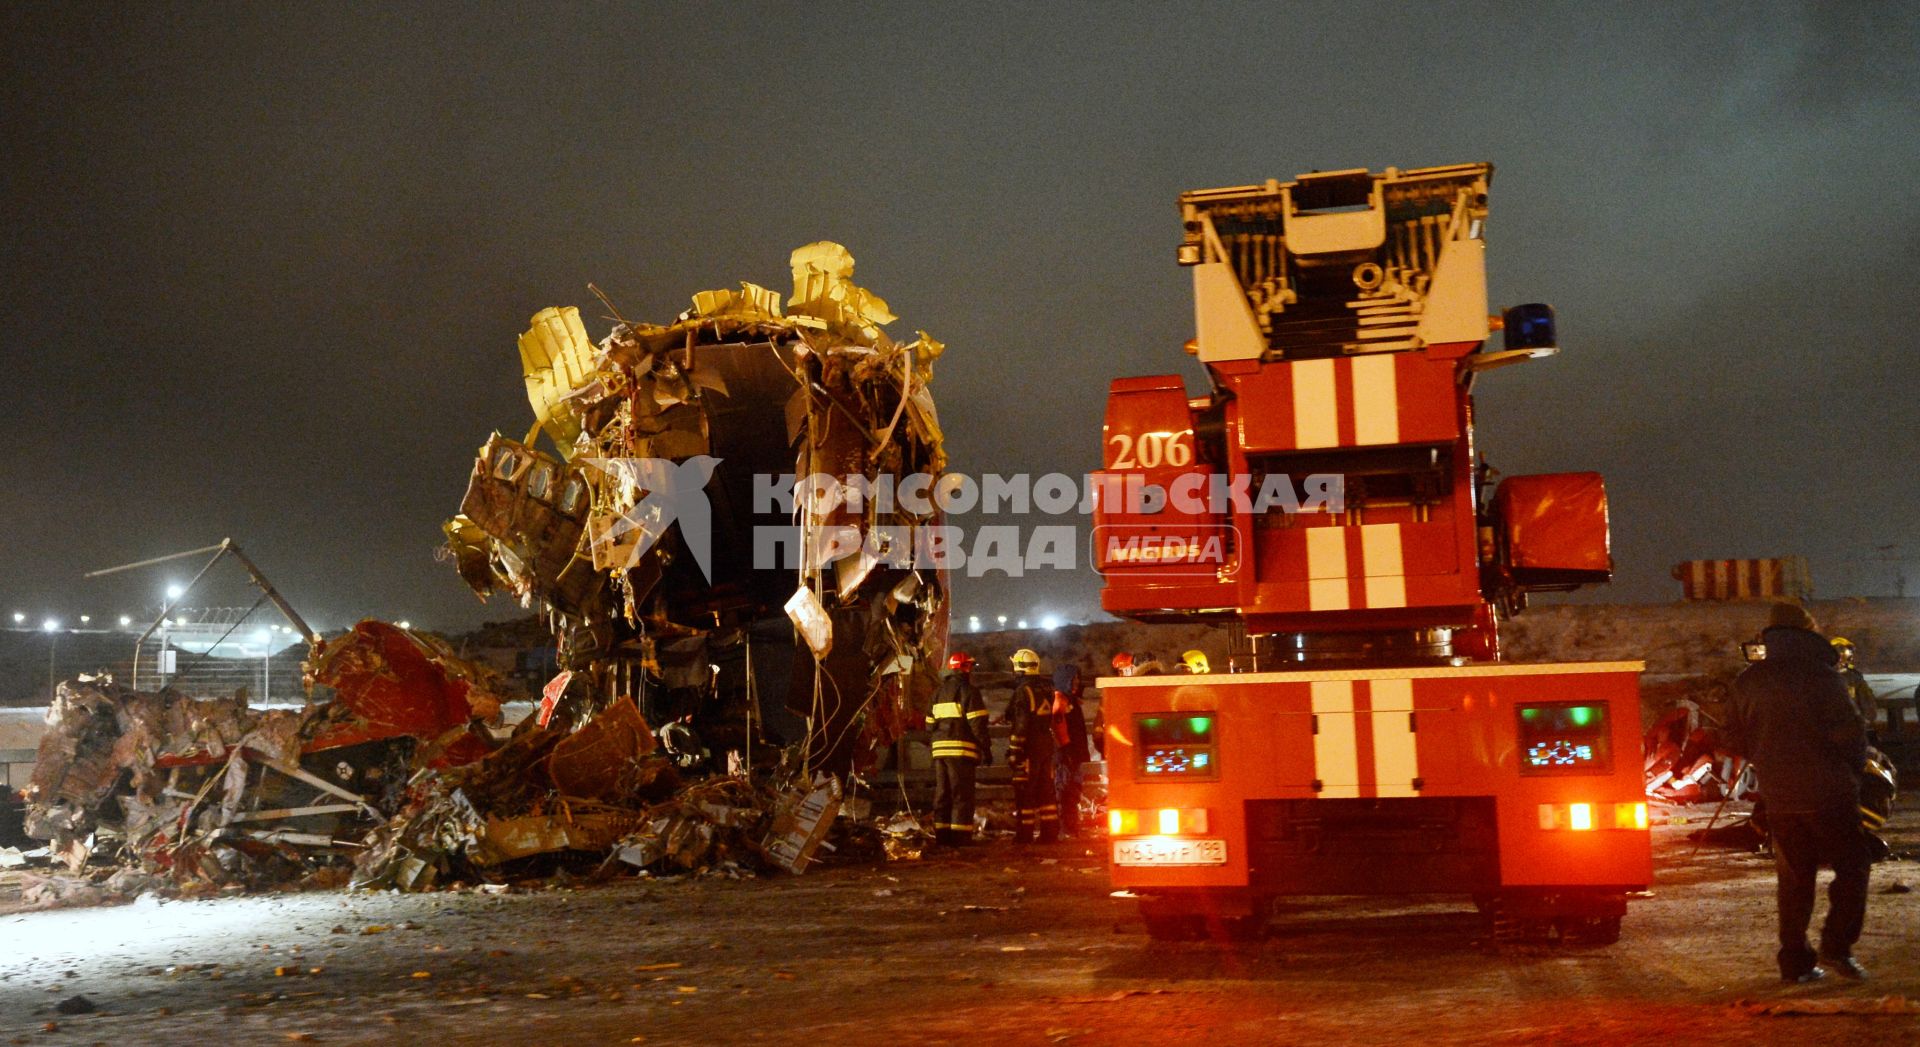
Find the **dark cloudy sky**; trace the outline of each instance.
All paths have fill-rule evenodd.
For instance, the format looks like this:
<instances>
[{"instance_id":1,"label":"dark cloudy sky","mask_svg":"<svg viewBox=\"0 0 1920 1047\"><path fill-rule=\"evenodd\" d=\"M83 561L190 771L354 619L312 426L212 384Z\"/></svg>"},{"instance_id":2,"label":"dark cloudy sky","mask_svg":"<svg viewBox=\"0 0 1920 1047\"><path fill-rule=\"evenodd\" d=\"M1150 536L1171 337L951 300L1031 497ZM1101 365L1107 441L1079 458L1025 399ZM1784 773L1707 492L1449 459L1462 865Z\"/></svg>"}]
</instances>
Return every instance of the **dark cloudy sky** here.
<instances>
[{"instance_id":1,"label":"dark cloudy sky","mask_svg":"<svg viewBox=\"0 0 1920 1047\"><path fill-rule=\"evenodd\" d=\"M1684 557L1809 554L1822 593L1891 594L1894 574L1874 548L1895 542L1920 592L1920 401L1915 362L1920 243L1920 11L1916 4L1340 4L1230 5L566 5L9 5L0 16L3 70L0 259L0 613L114 614L149 603L169 572L83 582L84 570L236 537L319 623L369 614L455 627L509 612L480 606L433 553L476 448L493 428L521 433L528 421L513 339L542 305L593 304L583 285L593 279L630 315L668 319L693 291L751 279L785 290L788 250L827 237L853 249L863 283L950 347L935 384L956 468L1007 471L1093 468L1108 378L1190 368L1187 275L1173 264L1178 191L1344 167L1495 161L1490 240L1495 301L1555 303L1565 349L1558 359L1494 373L1482 384L1483 447L1505 472L1601 469L1613 493L1618 598L1670 599L1669 565ZM1093 576L961 582L959 613L1085 613L1098 601Z\"/></svg>"}]
</instances>

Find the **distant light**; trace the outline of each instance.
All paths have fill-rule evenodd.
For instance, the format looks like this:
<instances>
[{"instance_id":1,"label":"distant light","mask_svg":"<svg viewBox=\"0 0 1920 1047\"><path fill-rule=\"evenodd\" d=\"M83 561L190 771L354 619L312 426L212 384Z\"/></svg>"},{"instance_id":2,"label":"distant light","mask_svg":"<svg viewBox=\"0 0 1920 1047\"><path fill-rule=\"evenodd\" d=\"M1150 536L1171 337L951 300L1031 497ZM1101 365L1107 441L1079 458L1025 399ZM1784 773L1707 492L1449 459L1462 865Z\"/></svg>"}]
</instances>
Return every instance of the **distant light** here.
<instances>
[{"instance_id":1,"label":"distant light","mask_svg":"<svg viewBox=\"0 0 1920 1047\"><path fill-rule=\"evenodd\" d=\"M1021 629L1025 629L1029 628L1028 621L1025 619L1019 619L1017 623L1017 628Z\"/></svg>"},{"instance_id":2,"label":"distant light","mask_svg":"<svg viewBox=\"0 0 1920 1047\"><path fill-rule=\"evenodd\" d=\"M176 583L168 585L165 591L167 599L170 601L179 599L184 595L185 591L184 587Z\"/></svg>"},{"instance_id":3,"label":"distant light","mask_svg":"<svg viewBox=\"0 0 1920 1047\"><path fill-rule=\"evenodd\" d=\"M13 620L16 624L21 624L25 622L27 616L23 613L19 612L15 612L12 616Z\"/></svg>"},{"instance_id":4,"label":"distant light","mask_svg":"<svg viewBox=\"0 0 1920 1047\"><path fill-rule=\"evenodd\" d=\"M1044 630L1053 630L1059 628L1063 623L1059 616L1050 614L1041 618L1040 623L1040 628Z\"/></svg>"},{"instance_id":5,"label":"distant light","mask_svg":"<svg viewBox=\"0 0 1920 1047\"><path fill-rule=\"evenodd\" d=\"M402 620L396 623L401 629L411 629L411 622L406 620Z\"/></svg>"},{"instance_id":6,"label":"distant light","mask_svg":"<svg viewBox=\"0 0 1920 1047\"><path fill-rule=\"evenodd\" d=\"M973 632L978 632L982 630L982 626L980 617L976 615L972 615L968 617L969 626L969 630Z\"/></svg>"},{"instance_id":7,"label":"distant light","mask_svg":"<svg viewBox=\"0 0 1920 1047\"><path fill-rule=\"evenodd\" d=\"M60 626L59 620L52 618L48 618L43 621L42 626L43 630L50 633L57 631Z\"/></svg>"},{"instance_id":8,"label":"distant light","mask_svg":"<svg viewBox=\"0 0 1920 1047\"><path fill-rule=\"evenodd\" d=\"M1008 617L1005 615L999 615L997 618L998 624L1004 627L1008 621Z\"/></svg>"},{"instance_id":9,"label":"distant light","mask_svg":"<svg viewBox=\"0 0 1920 1047\"><path fill-rule=\"evenodd\" d=\"M272 637L272 631L266 628L261 628L255 632L253 638L255 642L264 644L271 641Z\"/></svg>"},{"instance_id":10,"label":"distant light","mask_svg":"<svg viewBox=\"0 0 1920 1047\"><path fill-rule=\"evenodd\" d=\"M120 626L127 627L131 625L131 618L125 615L121 615L118 620Z\"/></svg>"},{"instance_id":11,"label":"distant light","mask_svg":"<svg viewBox=\"0 0 1920 1047\"><path fill-rule=\"evenodd\" d=\"M81 615L79 620L82 624L86 624L90 623L91 619L90 615Z\"/></svg>"}]
</instances>

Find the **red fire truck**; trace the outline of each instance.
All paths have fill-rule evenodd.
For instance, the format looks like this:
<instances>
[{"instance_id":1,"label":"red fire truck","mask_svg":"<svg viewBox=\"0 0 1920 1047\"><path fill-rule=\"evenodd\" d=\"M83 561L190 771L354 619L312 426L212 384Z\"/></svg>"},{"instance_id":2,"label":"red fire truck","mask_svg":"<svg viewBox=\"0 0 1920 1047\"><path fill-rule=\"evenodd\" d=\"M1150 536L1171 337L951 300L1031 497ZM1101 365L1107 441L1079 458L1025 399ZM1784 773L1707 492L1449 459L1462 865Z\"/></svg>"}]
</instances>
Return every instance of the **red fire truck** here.
<instances>
[{"instance_id":1,"label":"red fire truck","mask_svg":"<svg viewBox=\"0 0 1920 1047\"><path fill-rule=\"evenodd\" d=\"M1193 271L1197 335L1187 348L1205 368L1206 394L1190 396L1179 374L1120 379L1110 385L1094 537L1106 611L1141 621L1217 621L1229 630L1229 672L1100 679L1107 734L1112 884L1137 898L1154 935L1228 934L1260 928L1276 896L1429 893L1469 895L1493 918L1496 935L1615 941L1628 896L1649 884L1652 863L1639 756L1638 662L1530 664L1500 659L1497 622L1523 609L1528 594L1608 581L1611 570L1605 486L1593 472L1506 477L1496 485L1475 447L1473 386L1483 372L1556 352L1552 309L1526 304L1489 317L1483 241L1491 164L1347 171L1183 194L1179 262Z\"/></svg>"}]
</instances>

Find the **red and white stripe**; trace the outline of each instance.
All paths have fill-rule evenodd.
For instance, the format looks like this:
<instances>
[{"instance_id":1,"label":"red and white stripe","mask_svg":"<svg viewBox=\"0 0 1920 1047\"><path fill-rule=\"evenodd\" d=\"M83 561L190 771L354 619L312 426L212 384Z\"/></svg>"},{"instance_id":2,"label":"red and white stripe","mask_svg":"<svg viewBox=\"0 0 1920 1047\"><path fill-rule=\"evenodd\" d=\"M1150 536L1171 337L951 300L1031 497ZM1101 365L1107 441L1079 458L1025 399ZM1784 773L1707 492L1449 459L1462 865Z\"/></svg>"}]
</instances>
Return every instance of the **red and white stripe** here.
<instances>
[{"instance_id":1,"label":"red and white stripe","mask_svg":"<svg viewBox=\"0 0 1920 1047\"><path fill-rule=\"evenodd\" d=\"M1401 523L1383 523L1353 527L1333 526L1303 528L1307 554L1308 610L1317 611L1362 608L1399 608L1407 606L1407 569ZM1359 578L1357 604L1353 580ZM1357 557L1350 554L1351 547L1357 546Z\"/></svg>"},{"instance_id":2,"label":"red and white stripe","mask_svg":"<svg viewBox=\"0 0 1920 1047\"><path fill-rule=\"evenodd\" d=\"M1397 797L1418 795L1416 783L1420 776L1418 746L1414 726L1413 680L1409 679L1319 680L1311 684L1311 707L1315 718L1314 749L1315 778L1322 798Z\"/></svg>"},{"instance_id":3,"label":"red and white stripe","mask_svg":"<svg viewBox=\"0 0 1920 1047\"><path fill-rule=\"evenodd\" d=\"M1243 403L1258 403L1262 409L1240 415L1242 445L1253 453L1452 441L1457 435L1457 397L1454 382L1454 361L1415 353L1375 353L1347 357L1278 362L1261 367L1257 372L1228 376Z\"/></svg>"}]
</instances>

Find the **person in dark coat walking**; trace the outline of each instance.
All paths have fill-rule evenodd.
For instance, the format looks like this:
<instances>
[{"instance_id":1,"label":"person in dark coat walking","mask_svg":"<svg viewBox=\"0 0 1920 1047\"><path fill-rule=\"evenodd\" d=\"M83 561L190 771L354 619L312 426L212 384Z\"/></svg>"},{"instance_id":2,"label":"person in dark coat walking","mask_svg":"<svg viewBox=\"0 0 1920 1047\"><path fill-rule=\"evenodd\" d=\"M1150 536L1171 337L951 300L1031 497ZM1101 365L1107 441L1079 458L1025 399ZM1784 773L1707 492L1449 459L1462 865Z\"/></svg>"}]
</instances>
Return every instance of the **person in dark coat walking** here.
<instances>
[{"instance_id":1,"label":"person in dark coat walking","mask_svg":"<svg viewBox=\"0 0 1920 1047\"><path fill-rule=\"evenodd\" d=\"M1734 683L1729 723L1732 746L1752 761L1765 804L1776 867L1779 928L1778 968L1784 981L1805 983L1825 977L1823 966L1849 978L1864 979L1867 973L1851 955L1864 921L1871 862L1860 820L1860 783L1867 757L1866 732L1836 666L1835 650L1817 631L1812 617L1796 604L1775 604L1762 636L1766 656L1742 672ZM1835 870L1818 953L1808 945L1807 932L1815 900L1817 872L1823 864Z\"/></svg>"}]
</instances>

